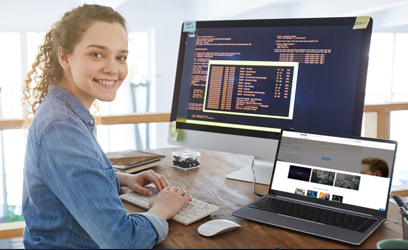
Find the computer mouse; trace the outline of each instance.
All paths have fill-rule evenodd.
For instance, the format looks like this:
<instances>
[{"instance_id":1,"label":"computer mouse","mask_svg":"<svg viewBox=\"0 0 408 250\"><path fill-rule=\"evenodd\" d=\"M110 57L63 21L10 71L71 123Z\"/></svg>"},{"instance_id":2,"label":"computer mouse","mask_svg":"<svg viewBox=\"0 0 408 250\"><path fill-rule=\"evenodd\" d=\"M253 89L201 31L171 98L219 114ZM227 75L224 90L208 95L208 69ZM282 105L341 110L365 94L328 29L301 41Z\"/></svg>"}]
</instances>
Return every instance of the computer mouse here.
<instances>
[{"instance_id":1,"label":"computer mouse","mask_svg":"<svg viewBox=\"0 0 408 250\"><path fill-rule=\"evenodd\" d=\"M219 235L221 234L241 227L242 226L232 221L223 219L215 219L202 224L198 229L198 232L202 235L207 237Z\"/></svg>"}]
</instances>

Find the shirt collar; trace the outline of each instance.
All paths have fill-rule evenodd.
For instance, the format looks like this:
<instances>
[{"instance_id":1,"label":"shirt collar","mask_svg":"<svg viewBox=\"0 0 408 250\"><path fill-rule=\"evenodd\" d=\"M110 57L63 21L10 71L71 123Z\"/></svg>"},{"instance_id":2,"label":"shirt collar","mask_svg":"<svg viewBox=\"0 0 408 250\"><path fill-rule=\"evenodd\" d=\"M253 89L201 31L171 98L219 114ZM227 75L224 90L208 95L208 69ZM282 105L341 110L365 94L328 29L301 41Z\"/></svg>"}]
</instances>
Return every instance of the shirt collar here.
<instances>
[{"instance_id":1,"label":"shirt collar","mask_svg":"<svg viewBox=\"0 0 408 250\"><path fill-rule=\"evenodd\" d=\"M74 113L76 113L80 118L83 122L87 123L91 120L93 120L93 117L89 110L85 108L85 107L72 93L65 89L61 87L56 85L50 84L48 88L48 94L51 94L59 96L62 99L70 106Z\"/></svg>"}]
</instances>

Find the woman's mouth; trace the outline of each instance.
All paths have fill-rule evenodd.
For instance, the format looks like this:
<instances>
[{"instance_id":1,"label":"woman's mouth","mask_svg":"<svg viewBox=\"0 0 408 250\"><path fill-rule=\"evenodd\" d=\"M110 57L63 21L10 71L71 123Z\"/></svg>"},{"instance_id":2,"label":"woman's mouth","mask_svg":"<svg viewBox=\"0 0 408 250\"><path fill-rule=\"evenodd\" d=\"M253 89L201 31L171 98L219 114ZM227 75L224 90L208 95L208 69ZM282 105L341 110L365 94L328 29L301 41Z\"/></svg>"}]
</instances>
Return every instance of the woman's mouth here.
<instances>
[{"instance_id":1,"label":"woman's mouth","mask_svg":"<svg viewBox=\"0 0 408 250\"><path fill-rule=\"evenodd\" d=\"M103 85L103 87L113 87L115 85L116 81L117 80L99 80L95 79L93 80L101 85Z\"/></svg>"}]
</instances>

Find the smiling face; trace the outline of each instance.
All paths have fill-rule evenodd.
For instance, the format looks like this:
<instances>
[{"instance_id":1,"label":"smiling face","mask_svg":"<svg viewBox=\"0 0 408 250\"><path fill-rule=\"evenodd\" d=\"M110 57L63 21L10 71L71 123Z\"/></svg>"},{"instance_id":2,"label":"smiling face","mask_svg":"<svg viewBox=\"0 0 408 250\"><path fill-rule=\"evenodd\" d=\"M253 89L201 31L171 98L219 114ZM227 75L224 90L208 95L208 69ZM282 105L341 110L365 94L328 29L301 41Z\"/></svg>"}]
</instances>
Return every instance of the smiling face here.
<instances>
[{"instance_id":1,"label":"smiling face","mask_svg":"<svg viewBox=\"0 0 408 250\"><path fill-rule=\"evenodd\" d=\"M82 36L82 40L76 45L72 54L65 54L60 47L58 57L63 70L63 74L60 86L68 90L77 97L86 108L89 110L96 98L101 101L113 101L116 96L116 92L126 77L128 72L126 59L128 54L128 42L126 30L121 24L96 21L87 29Z\"/></svg>"}]
</instances>

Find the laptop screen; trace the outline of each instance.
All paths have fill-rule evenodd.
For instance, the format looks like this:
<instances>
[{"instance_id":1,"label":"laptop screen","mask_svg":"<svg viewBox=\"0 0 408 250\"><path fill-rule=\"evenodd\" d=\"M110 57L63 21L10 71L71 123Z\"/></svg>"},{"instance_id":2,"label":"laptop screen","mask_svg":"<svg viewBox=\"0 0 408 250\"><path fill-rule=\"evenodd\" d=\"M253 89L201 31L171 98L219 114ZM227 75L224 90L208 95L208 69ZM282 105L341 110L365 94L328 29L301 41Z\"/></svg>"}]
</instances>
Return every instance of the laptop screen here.
<instances>
[{"instance_id":1,"label":"laptop screen","mask_svg":"<svg viewBox=\"0 0 408 250\"><path fill-rule=\"evenodd\" d=\"M325 204L339 203L381 211L386 211L397 142L376 139L343 137L283 130L278 151L277 158L270 189L306 197L306 201L315 199L326 200Z\"/></svg>"}]
</instances>

